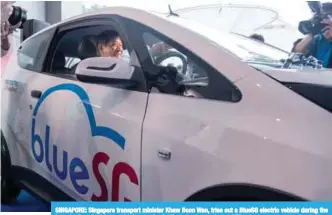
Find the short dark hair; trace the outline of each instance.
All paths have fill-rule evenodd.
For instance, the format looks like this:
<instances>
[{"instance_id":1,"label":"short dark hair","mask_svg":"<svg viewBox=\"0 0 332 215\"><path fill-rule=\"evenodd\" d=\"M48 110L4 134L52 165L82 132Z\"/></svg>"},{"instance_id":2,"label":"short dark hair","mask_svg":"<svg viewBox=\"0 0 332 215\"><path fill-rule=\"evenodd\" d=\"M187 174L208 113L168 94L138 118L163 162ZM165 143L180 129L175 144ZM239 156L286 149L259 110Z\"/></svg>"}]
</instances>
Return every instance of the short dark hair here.
<instances>
[{"instance_id":1,"label":"short dark hair","mask_svg":"<svg viewBox=\"0 0 332 215\"><path fill-rule=\"evenodd\" d=\"M249 36L250 38L261 41L261 42L265 42L265 40L263 36L259 34L253 34Z\"/></svg>"},{"instance_id":2,"label":"short dark hair","mask_svg":"<svg viewBox=\"0 0 332 215\"><path fill-rule=\"evenodd\" d=\"M114 40L118 37L119 37L119 35L116 31L110 30L108 30L103 32L97 36L97 45L101 44L105 45Z\"/></svg>"}]
</instances>

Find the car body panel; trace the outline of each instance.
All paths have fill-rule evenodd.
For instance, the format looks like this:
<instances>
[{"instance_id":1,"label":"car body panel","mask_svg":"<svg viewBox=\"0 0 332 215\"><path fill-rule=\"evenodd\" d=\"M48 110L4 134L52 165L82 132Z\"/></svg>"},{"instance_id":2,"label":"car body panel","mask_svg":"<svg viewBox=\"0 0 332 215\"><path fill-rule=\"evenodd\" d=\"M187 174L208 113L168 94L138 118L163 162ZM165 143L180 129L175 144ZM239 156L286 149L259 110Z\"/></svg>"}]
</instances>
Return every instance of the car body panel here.
<instances>
[{"instance_id":1,"label":"car body panel","mask_svg":"<svg viewBox=\"0 0 332 215\"><path fill-rule=\"evenodd\" d=\"M328 112L243 62L209 40L180 25L154 14L131 8L115 7L85 14L59 23L61 25L97 15L116 14L142 23L171 38L201 58L235 84L243 96L241 100L235 103L177 96L151 92L149 94L93 84L88 84L30 71L19 68L14 56L3 81L13 80L23 84L23 93L18 93L3 89L3 104L9 104L2 111L2 128L10 150L13 165L25 167L44 177L76 200L151 201L180 201L207 187L224 185L229 183L254 184L280 190L312 200L330 200L332 196L332 170L328 169L331 162L331 141L332 115ZM30 147L38 143L36 135L40 136L43 147L49 130L49 146L57 149L62 155L50 157L45 152L43 157L36 148L34 155ZM55 157L60 160L67 154L67 175L54 173ZM36 100L30 96L31 90L39 90L51 98ZM161 157L163 152L171 152L171 156L168 160ZM119 143L119 135L125 139L125 149ZM24 123L19 124L14 115L18 115ZM92 122L86 111L94 115ZM114 133L118 134L117 139L110 138ZM78 166L82 171L75 171ZM120 163L118 170L114 167ZM32 126L34 118L36 125Z\"/></svg>"},{"instance_id":2,"label":"car body panel","mask_svg":"<svg viewBox=\"0 0 332 215\"><path fill-rule=\"evenodd\" d=\"M326 69L318 70L310 69L306 70L306 69L301 70L295 69L280 69L270 70L266 69L268 70L263 70L263 72L282 82L301 83L314 84L332 87L332 70L330 69Z\"/></svg>"},{"instance_id":3,"label":"car body panel","mask_svg":"<svg viewBox=\"0 0 332 215\"><path fill-rule=\"evenodd\" d=\"M163 95L150 95L146 119L144 124L143 145L143 177L143 200L148 201L153 199L162 200L179 200L189 198L188 194L192 194L206 187L232 183L248 184L257 184L289 192L304 198L326 200L331 199L330 181L332 176L332 172L328 170L329 155L331 151L330 138L327 134L332 126L331 114L312 104L295 93L269 78L248 77L236 83L245 96L238 104L229 104L220 102L204 101L168 96L167 101ZM172 161L164 161L153 155L165 148L172 152ZM148 184L148 178L152 178L156 183ZM180 175L182 179L178 181L173 175ZM164 122L161 126L153 126L159 122ZM286 98L288 103L278 102ZM161 112L159 106L167 106Z\"/></svg>"},{"instance_id":4,"label":"car body panel","mask_svg":"<svg viewBox=\"0 0 332 215\"><path fill-rule=\"evenodd\" d=\"M4 112L5 120L8 124L3 126L14 132L15 139L8 140L17 144L9 144L9 152L15 152L12 158L12 165L19 166L32 170L50 181L69 195L78 200L90 200L93 195L104 200L129 199L135 201L140 200L140 147L141 129L147 101L147 93L135 92L90 84L85 84L27 70L20 69L6 73L5 80L17 80L25 93L19 96L20 100L16 104L10 103L14 106ZM121 148L116 144L119 138L111 141L108 136L99 136L93 137L90 130L100 124L104 127L116 130L119 135L124 137ZM76 175L79 184L73 185L74 176L77 171L73 170L74 161L79 162L78 167L86 166L87 170L85 174L86 178L80 178ZM37 90L49 95L43 101L39 100L38 109L36 109L38 99L31 98L30 94L31 90ZM5 89L5 101L11 98L15 98L14 94L19 95L19 92L9 92ZM7 113L12 113L16 115L12 120L8 120ZM41 146L36 139L31 136L31 131L33 136L38 135L41 139ZM94 119L90 118L86 106L90 107ZM122 191L116 195L110 192L111 188L114 193L116 188ZM85 93L90 102L79 96ZM107 180L109 178L121 177L121 179ZM134 111L130 110L134 106L136 107ZM105 181L98 185L98 181ZM32 119L36 120L34 126ZM81 195L76 190L82 191ZM73 142L79 144L67 144ZM120 171L118 166L123 167ZM19 107L17 111L12 110ZM36 116L31 115L36 112ZM91 120L95 121L95 126ZM43 149L41 153L40 145ZM118 184L113 184L118 180ZM41 160L37 161L38 156ZM7 131L5 137L7 138Z\"/></svg>"}]
</instances>

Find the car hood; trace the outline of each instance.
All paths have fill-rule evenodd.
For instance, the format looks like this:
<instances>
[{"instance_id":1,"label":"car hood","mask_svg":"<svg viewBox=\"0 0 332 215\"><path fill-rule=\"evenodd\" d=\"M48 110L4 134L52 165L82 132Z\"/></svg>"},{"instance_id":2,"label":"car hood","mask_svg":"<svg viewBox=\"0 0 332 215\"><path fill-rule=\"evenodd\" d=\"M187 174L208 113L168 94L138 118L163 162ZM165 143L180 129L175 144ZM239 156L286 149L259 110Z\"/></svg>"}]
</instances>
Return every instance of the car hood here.
<instances>
[{"instance_id":1,"label":"car hood","mask_svg":"<svg viewBox=\"0 0 332 215\"><path fill-rule=\"evenodd\" d=\"M272 70L264 69L259 70L264 73L281 84L317 105L331 113L332 113L332 69L322 69L318 70L307 68L301 70L291 69L276 69Z\"/></svg>"},{"instance_id":2,"label":"car hood","mask_svg":"<svg viewBox=\"0 0 332 215\"><path fill-rule=\"evenodd\" d=\"M280 82L285 83L293 83L310 84L321 85L325 86L332 87L332 70L330 69L318 69L305 68L301 70L295 69L262 69L261 71Z\"/></svg>"}]
</instances>

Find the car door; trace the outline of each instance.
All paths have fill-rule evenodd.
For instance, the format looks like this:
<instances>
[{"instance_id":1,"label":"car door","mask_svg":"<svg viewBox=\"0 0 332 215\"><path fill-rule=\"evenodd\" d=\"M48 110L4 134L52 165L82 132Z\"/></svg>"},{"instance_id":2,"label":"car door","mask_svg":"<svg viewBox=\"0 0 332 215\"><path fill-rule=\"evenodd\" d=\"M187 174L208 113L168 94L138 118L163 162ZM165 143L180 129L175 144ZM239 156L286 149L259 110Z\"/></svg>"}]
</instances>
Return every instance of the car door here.
<instances>
[{"instance_id":1,"label":"car door","mask_svg":"<svg viewBox=\"0 0 332 215\"><path fill-rule=\"evenodd\" d=\"M33 122L33 110L38 100L39 92L44 90L52 83L52 79L49 77L43 78L41 74L42 68L49 43L54 35L55 28L50 28L35 35L25 41L19 48L16 55L13 55L10 61L6 72L3 78L5 88L2 92L4 105L2 112L3 119L2 124L2 128L5 137L9 144L10 151L14 151L18 153L17 155L12 157L12 165L29 169L34 169L34 162L32 162L31 145L31 130ZM19 174L20 179L24 180L26 179L24 174ZM40 111L42 116L43 115L47 118L47 112Z\"/></svg>"},{"instance_id":2,"label":"car door","mask_svg":"<svg viewBox=\"0 0 332 215\"><path fill-rule=\"evenodd\" d=\"M36 133L32 135L40 135L45 151L44 156L40 156L40 164L46 172L48 179L65 193L77 200L108 201L140 201L140 181L141 133L147 102L148 95L144 87L145 81L139 64L135 63L135 54L132 50L131 45L126 38L126 33L121 30L118 23L109 16L108 18L95 20L94 17L89 17L60 26L57 34L51 45L47 60L49 67L43 75L53 78L49 87L43 91L35 112L37 112L46 106L56 121L44 123L44 133ZM77 51L86 35L95 36L108 29L116 30L120 35L130 56L130 62L137 75L136 80L141 83L140 87L130 90L122 87L120 83L106 84L99 84L90 79L85 82L77 81L74 67L67 69L65 59L76 58L82 50ZM64 111L58 115L52 113L55 109Z\"/></svg>"},{"instance_id":3,"label":"car door","mask_svg":"<svg viewBox=\"0 0 332 215\"><path fill-rule=\"evenodd\" d=\"M136 46L139 56L144 59L143 64L146 72L155 78L149 81L149 99L147 111L143 126L142 153L142 201L181 201L187 198L192 194L203 188L214 184L221 172L213 170L218 169L226 172L230 170L226 166L219 166L223 162L213 154L220 153L219 141L225 138L224 133L228 130L233 130L232 124L238 114L238 103L242 97L240 90L231 82L221 74L183 45L164 35L160 29L156 30L151 23L143 25L131 20L127 20L127 27L135 30L130 34L135 36ZM166 25L164 29L173 29ZM191 37L183 39L187 42Z\"/></svg>"}]
</instances>

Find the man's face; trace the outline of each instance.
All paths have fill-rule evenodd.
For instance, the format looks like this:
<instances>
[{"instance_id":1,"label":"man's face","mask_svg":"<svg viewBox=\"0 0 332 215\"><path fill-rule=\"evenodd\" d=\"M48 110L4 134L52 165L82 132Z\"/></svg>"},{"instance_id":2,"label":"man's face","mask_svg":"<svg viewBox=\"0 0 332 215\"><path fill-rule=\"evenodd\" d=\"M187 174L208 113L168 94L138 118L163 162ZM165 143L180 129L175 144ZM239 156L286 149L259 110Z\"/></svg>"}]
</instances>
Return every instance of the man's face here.
<instances>
[{"instance_id":1,"label":"man's face","mask_svg":"<svg viewBox=\"0 0 332 215\"><path fill-rule=\"evenodd\" d=\"M115 39L111 41L107 44L102 44L98 45L98 49L101 57L114 57L119 58L122 56L123 52L123 45L121 39L118 37L115 38Z\"/></svg>"},{"instance_id":2,"label":"man's face","mask_svg":"<svg viewBox=\"0 0 332 215\"><path fill-rule=\"evenodd\" d=\"M324 19L321 23L326 25L326 26L323 30L322 28L323 35L326 40L332 40L332 19Z\"/></svg>"},{"instance_id":3,"label":"man's face","mask_svg":"<svg viewBox=\"0 0 332 215\"><path fill-rule=\"evenodd\" d=\"M325 30L323 34L326 40L332 40L332 28L327 29L329 30Z\"/></svg>"}]
</instances>

